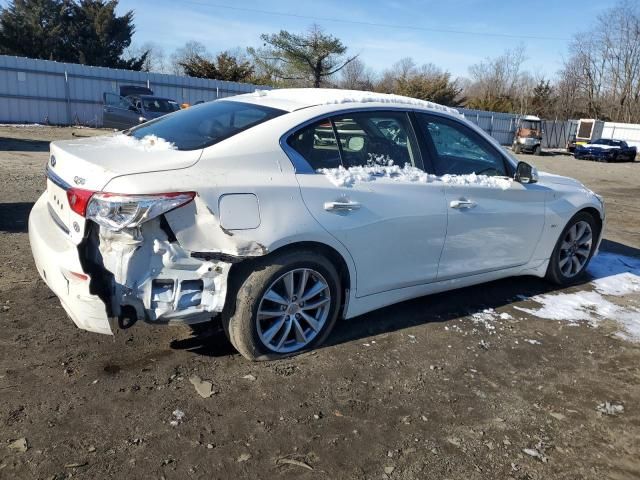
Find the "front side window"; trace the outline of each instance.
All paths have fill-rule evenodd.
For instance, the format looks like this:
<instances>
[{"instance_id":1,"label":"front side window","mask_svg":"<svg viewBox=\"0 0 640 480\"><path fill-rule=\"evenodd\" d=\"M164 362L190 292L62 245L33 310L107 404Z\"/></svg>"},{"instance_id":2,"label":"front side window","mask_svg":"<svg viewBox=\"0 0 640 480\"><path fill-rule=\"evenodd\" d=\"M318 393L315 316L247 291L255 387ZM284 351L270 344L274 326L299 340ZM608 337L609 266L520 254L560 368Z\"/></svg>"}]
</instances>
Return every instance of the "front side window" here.
<instances>
[{"instance_id":1,"label":"front side window","mask_svg":"<svg viewBox=\"0 0 640 480\"><path fill-rule=\"evenodd\" d=\"M187 109L178 111L171 115L164 116L131 129L128 134L139 139L149 135L155 135L169 142L173 143L178 150L192 150L204 148L212 145L250 128L279 116L287 112L281 110L248 103L233 101L215 101L197 105Z\"/></svg>"},{"instance_id":2,"label":"front side window","mask_svg":"<svg viewBox=\"0 0 640 480\"><path fill-rule=\"evenodd\" d=\"M501 154L475 132L459 122L440 117L423 114L417 114L419 127L428 145L432 146L431 158L436 175L463 175L472 174L494 176L508 176L505 161Z\"/></svg>"}]
</instances>

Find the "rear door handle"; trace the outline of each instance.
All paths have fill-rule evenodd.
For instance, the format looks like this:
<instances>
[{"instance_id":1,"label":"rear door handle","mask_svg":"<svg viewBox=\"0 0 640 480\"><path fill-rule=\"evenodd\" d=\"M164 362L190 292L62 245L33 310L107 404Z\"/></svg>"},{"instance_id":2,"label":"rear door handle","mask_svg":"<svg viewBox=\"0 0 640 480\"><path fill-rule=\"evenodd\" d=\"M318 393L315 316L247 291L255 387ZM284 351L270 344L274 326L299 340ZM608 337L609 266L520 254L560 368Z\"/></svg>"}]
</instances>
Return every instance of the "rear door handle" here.
<instances>
[{"instance_id":1,"label":"rear door handle","mask_svg":"<svg viewBox=\"0 0 640 480\"><path fill-rule=\"evenodd\" d=\"M332 202L324 202L324 209L327 211L341 212L342 211L351 211L360 209L361 204L357 202L343 201L336 201Z\"/></svg>"},{"instance_id":2,"label":"rear door handle","mask_svg":"<svg viewBox=\"0 0 640 480\"><path fill-rule=\"evenodd\" d=\"M476 202L471 201L463 199L461 200L455 200L450 202L450 207L456 209L466 209L473 208L477 206Z\"/></svg>"}]
</instances>

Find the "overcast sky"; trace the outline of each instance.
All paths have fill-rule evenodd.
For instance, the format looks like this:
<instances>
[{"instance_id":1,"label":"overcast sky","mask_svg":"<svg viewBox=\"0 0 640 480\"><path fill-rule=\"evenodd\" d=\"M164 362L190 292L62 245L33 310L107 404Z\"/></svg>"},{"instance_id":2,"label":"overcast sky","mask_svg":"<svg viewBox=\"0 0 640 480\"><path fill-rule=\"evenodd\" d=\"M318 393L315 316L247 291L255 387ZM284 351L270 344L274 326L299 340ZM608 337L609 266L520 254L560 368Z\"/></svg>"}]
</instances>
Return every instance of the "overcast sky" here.
<instances>
[{"instance_id":1,"label":"overcast sky","mask_svg":"<svg viewBox=\"0 0 640 480\"><path fill-rule=\"evenodd\" d=\"M120 0L119 13L134 9L136 30L133 43L139 45L152 40L169 54L189 40L196 40L206 45L212 53L233 48L260 45L259 34L278 32L281 28L299 33L315 22L349 46L350 53L359 53L366 64L378 70L388 67L402 57L412 56L418 64L431 62L459 76L467 75L469 66L489 56L496 56L507 48L523 43L527 50L527 70L552 77L560 67L567 50L567 44L573 33L584 30L600 12L614 4L616 0L431 0L377 1L355 0L274 0L270 1L244 0Z\"/></svg>"}]
</instances>

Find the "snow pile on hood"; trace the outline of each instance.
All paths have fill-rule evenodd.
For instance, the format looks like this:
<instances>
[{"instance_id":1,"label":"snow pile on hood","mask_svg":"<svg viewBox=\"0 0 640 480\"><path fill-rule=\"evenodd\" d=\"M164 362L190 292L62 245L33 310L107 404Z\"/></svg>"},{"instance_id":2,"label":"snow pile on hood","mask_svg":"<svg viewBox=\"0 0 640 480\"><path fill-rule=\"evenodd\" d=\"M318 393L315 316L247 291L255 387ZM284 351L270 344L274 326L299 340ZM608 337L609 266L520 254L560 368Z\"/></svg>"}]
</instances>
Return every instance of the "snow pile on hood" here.
<instances>
[{"instance_id":1,"label":"snow pile on hood","mask_svg":"<svg viewBox=\"0 0 640 480\"><path fill-rule=\"evenodd\" d=\"M602 253L592 259L588 271L595 279L590 283L595 291L571 293L553 293L534 296L529 299L541 305L537 308L514 307L520 310L543 319L567 321L573 324L578 321L586 321L593 326L597 326L605 320L613 320L617 322L620 329L616 336L640 343L640 309L627 305L623 306L613 301L616 296L622 298L640 294L640 259L609 253Z\"/></svg>"},{"instance_id":2,"label":"snow pile on hood","mask_svg":"<svg viewBox=\"0 0 640 480\"><path fill-rule=\"evenodd\" d=\"M511 178L504 177L499 177L480 175L473 173L466 175L445 175L439 178L443 183L455 185L478 185L496 188L500 188L503 190L510 189L512 182Z\"/></svg>"},{"instance_id":3,"label":"snow pile on hood","mask_svg":"<svg viewBox=\"0 0 640 480\"><path fill-rule=\"evenodd\" d=\"M137 150L157 152L162 151L175 150L176 148L173 142L169 142L162 138L155 135L146 135L141 139L128 135L122 134L118 134L108 138L110 138L110 143L114 146L125 146L137 149Z\"/></svg>"},{"instance_id":4,"label":"snow pile on hood","mask_svg":"<svg viewBox=\"0 0 640 480\"><path fill-rule=\"evenodd\" d=\"M584 148L595 148L607 150L610 149L618 149L621 147L619 146L614 145L596 144L586 144L585 143Z\"/></svg>"}]
</instances>

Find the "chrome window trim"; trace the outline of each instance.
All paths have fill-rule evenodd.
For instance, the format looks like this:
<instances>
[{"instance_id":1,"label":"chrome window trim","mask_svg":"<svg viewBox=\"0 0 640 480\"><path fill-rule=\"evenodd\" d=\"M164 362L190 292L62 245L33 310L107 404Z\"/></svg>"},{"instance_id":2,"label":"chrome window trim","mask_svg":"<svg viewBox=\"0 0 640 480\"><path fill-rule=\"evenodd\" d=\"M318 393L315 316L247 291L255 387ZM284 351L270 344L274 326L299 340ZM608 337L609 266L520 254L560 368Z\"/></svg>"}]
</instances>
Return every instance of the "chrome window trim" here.
<instances>
[{"instance_id":1,"label":"chrome window trim","mask_svg":"<svg viewBox=\"0 0 640 480\"><path fill-rule=\"evenodd\" d=\"M56 185L65 190L69 190L72 186L56 174L48 165L45 170L46 177L50 180Z\"/></svg>"},{"instance_id":2,"label":"chrome window trim","mask_svg":"<svg viewBox=\"0 0 640 480\"><path fill-rule=\"evenodd\" d=\"M447 118L475 131L487 139L496 152L515 170L516 166L513 162L513 159L506 153L500 144L498 149L495 144L497 141L482 129L465 118L461 113L459 117L451 113L425 108L418 108L409 104L405 105L361 105L357 107L337 110L315 116L286 131L279 139L279 144L293 165L295 174L317 174L301 154L300 154L287 143L288 138L301 129L315 122L345 113L364 113L368 111L395 111L423 113ZM426 165L424 158L422 164Z\"/></svg>"}]
</instances>

